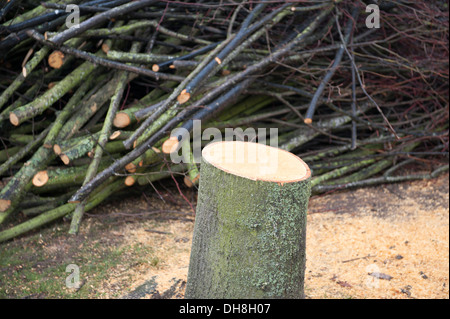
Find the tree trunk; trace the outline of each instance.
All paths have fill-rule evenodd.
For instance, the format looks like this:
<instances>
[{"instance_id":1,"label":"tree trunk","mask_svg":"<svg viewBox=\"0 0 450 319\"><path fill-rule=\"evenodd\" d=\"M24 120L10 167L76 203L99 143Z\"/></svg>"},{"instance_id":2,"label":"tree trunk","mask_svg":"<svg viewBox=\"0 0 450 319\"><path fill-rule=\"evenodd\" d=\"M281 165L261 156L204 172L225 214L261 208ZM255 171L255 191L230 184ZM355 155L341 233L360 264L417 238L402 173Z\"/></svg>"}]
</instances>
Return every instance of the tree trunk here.
<instances>
[{"instance_id":1,"label":"tree trunk","mask_svg":"<svg viewBox=\"0 0 450 319\"><path fill-rule=\"evenodd\" d=\"M185 298L304 298L304 291L306 220L307 207L310 194L310 170L302 160L289 152L256 143L238 142L220 142L210 144L204 148L201 169L197 211Z\"/></svg>"}]
</instances>

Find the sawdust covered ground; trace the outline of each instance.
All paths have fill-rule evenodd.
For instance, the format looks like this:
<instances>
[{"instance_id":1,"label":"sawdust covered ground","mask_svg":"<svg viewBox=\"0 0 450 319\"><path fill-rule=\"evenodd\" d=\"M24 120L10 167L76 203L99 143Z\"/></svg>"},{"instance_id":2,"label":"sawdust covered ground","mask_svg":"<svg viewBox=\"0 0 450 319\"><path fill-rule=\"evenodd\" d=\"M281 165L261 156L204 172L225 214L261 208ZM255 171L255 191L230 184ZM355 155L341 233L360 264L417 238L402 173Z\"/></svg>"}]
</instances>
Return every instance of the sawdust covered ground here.
<instances>
[{"instance_id":1,"label":"sawdust covered ground","mask_svg":"<svg viewBox=\"0 0 450 319\"><path fill-rule=\"evenodd\" d=\"M311 200L308 219L307 246L306 295L311 298L449 298L449 201L447 176L437 180L388 185L381 187L362 189L350 192L320 197L316 197Z\"/></svg>"},{"instance_id":2,"label":"sawdust covered ground","mask_svg":"<svg viewBox=\"0 0 450 319\"><path fill-rule=\"evenodd\" d=\"M307 264L305 284L305 293L308 298L449 298L449 205L448 174L436 180L414 182L361 189L351 192L343 192L313 197L310 202L309 208L307 238ZM165 233L148 232L138 224L132 223L123 227L124 245L138 243L154 247L155 253L162 262L157 268L139 269L132 278L131 291L140 287L151 278L156 278L158 295L173 286L179 293L171 295L176 298L182 297L188 270L190 247L194 222L172 220L155 224L153 230ZM150 293L143 298L151 298L156 296Z\"/></svg>"},{"instance_id":3,"label":"sawdust covered ground","mask_svg":"<svg viewBox=\"0 0 450 319\"><path fill-rule=\"evenodd\" d=\"M419 181L373 187L312 197L309 204L307 234L307 260L305 284L306 297L311 299L332 298L401 298L449 298L449 177L448 173L435 180ZM66 234L70 222L58 223L0 246L0 251L18 250L14 260L0 265L5 276L0 278L4 298L128 298L132 299L171 298L183 298L188 269L192 235L194 226L194 215L177 189L159 188L159 196L152 190L107 203L90 212L83 222L80 235L74 238ZM76 291L63 287L66 265L72 262L81 266L82 287ZM196 191L183 189L186 199L195 204Z\"/></svg>"}]
</instances>

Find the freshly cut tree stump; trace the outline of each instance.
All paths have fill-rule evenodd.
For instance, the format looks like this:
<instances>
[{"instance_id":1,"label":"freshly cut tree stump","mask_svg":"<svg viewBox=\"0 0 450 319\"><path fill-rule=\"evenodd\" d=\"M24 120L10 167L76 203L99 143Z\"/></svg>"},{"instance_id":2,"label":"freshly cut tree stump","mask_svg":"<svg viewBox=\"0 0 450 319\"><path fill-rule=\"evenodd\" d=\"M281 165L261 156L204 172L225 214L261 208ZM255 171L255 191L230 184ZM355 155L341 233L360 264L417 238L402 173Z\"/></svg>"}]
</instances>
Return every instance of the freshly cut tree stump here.
<instances>
[{"instance_id":1,"label":"freshly cut tree stump","mask_svg":"<svg viewBox=\"0 0 450 319\"><path fill-rule=\"evenodd\" d=\"M198 202L185 297L194 299L217 298L304 298L305 247L307 206L310 195L310 169L300 158L286 151L256 143L227 141L212 143L205 147L202 153Z\"/></svg>"}]
</instances>

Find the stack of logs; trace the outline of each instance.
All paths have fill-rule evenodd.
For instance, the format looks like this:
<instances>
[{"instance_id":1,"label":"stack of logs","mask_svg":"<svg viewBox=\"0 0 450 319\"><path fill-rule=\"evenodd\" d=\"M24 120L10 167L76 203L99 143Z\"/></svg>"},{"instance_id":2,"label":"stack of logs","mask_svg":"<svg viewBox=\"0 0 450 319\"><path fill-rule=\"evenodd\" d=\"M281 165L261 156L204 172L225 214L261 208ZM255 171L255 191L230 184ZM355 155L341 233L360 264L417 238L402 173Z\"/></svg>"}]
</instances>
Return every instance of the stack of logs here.
<instances>
[{"instance_id":1,"label":"stack of logs","mask_svg":"<svg viewBox=\"0 0 450 319\"><path fill-rule=\"evenodd\" d=\"M313 169L312 190L315 194L348 188L435 177L448 170L448 12L447 1L380 1L375 7L368 2L343 0L248 1L53 0L42 3L36 0L0 0L0 179L0 241L4 241L65 216L71 216L70 233L77 234L83 213L128 187L147 184L168 177L182 177L188 187L195 187L199 179L199 168L191 155L181 164L172 163L168 155L182 139L171 131L182 128L192 132L194 120L201 120L202 128L234 129L236 139L248 138L252 128L276 128L278 146L299 155ZM255 135L251 140L271 142L268 129L267 136Z\"/></svg>"}]
</instances>

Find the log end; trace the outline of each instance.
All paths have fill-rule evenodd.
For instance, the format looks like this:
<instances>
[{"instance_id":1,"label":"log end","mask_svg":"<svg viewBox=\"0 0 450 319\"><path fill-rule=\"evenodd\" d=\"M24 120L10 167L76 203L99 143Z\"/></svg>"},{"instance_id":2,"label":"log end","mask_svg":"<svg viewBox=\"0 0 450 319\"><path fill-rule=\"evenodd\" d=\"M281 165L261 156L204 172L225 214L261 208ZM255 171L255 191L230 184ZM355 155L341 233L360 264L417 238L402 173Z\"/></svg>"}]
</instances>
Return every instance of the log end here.
<instances>
[{"instance_id":1,"label":"log end","mask_svg":"<svg viewBox=\"0 0 450 319\"><path fill-rule=\"evenodd\" d=\"M190 188L191 188L198 183L200 176L200 174L199 174L193 179L192 180L189 176L185 176L184 181L185 185L189 187Z\"/></svg>"},{"instance_id":2,"label":"log end","mask_svg":"<svg viewBox=\"0 0 450 319\"><path fill-rule=\"evenodd\" d=\"M59 155L61 160L62 160L65 165L69 165L70 164L70 160L68 156L64 154L61 154Z\"/></svg>"},{"instance_id":3,"label":"log end","mask_svg":"<svg viewBox=\"0 0 450 319\"><path fill-rule=\"evenodd\" d=\"M9 118L12 125L17 126L20 124L20 121L18 117L15 113L11 112Z\"/></svg>"},{"instance_id":4,"label":"log end","mask_svg":"<svg viewBox=\"0 0 450 319\"><path fill-rule=\"evenodd\" d=\"M118 130L114 132L110 135L109 139L112 140L116 139L117 138L121 135L121 131L119 130Z\"/></svg>"},{"instance_id":5,"label":"log end","mask_svg":"<svg viewBox=\"0 0 450 319\"><path fill-rule=\"evenodd\" d=\"M32 184L37 187L41 187L43 186L48 182L49 178L47 171L46 170L44 171L40 171L34 175L33 179L32 180Z\"/></svg>"},{"instance_id":6,"label":"log end","mask_svg":"<svg viewBox=\"0 0 450 319\"><path fill-rule=\"evenodd\" d=\"M135 173L137 168L135 164L131 163L130 163L126 165L125 168L129 173Z\"/></svg>"},{"instance_id":7,"label":"log end","mask_svg":"<svg viewBox=\"0 0 450 319\"><path fill-rule=\"evenodd\" d=\"M189 93L185 90L183 90L177 98L177 101L181 104L183 104L187 102L190 98L190 93Z\"/></svg>"},{"instance_id":8,"label":"log end","mask_svg":"<svg viewBox=\"0 0 450 319\"><path fill-rule=\"evenodd\" d=\"M55 154L59 156L59 154L60 156L62 152L62 148L57 144L54 144L53 146L53 150Z\"/></svg>"},{"instance_id":9,"label":"log end","mask_svg":"<svg viewBox=\"0 0 450 319\"><path fill-rule=\"evenodd\" d=\"M278 183L280 185L302 181L308 179L311 175L310 169L305 162L295 155L287 151L277 148L258 143L234 141L225 141L208 144L202 151L203 160L219 169L231 174L252 180Z\"/></svg>"},{"instance_id":10,"label":"log end","mask_svg":"<svg viewBox=\"0 0 450 319\"><path fill-rule=\"evenodd\" d=\"M312 124L312 119L310 118L305 118L304 121L304 123L310 125L308 124Z\"/></svg>"},{"instance_id":11,"label":"log end","mask_svg":"<svg viewBox=\"0 0 450 319\"><path fill-rule=\"evenodd\" d=\"M0 212L4 212L8 210L10 208L11 204L11 200L4 199L0 199Z\"/></svg>"},{"instance_id":12,"label":"log end","mask_svg":"<svg viewBox=\"0 0 450 319\"><path fill-rule=\"evenodd\" d=\"M160 68L158 64L153 64L152 67L152 71L154 72L158 72Z\"/></svg>"},{"instance_id":13,"label":"log end","mask_svg":"<svg viewBox=\"0 0 450 319\"><path fill-rule=\"evenodd\" d=\"M49 55L48 62L51 67L57 69L61 68L64 62L64 54L60 51L54 51Z\"/></svg>"},{"instance_id":14,"label":"log end","mask_svg":"<svg viewBox=\"0 0 450 319\"><path fill-rule=\"evenodd\" d=\"M178 138L174 136L172 136L163 143L162 148L163 153L168 154L170 154L176 150L179 144Z\"/></svg>"},{"instance_id":15,"label":"log end","mask_svg":"<svg viewBox=\"0 0 450 319\"><path fill-rule=\"evenodd\" d=\"M106 54L108 54L109 49L110 51L110 47L107 43L103 43L101 46L102 51Z\"/></svg>"},{"instance_id":16,"label":"log end","mask_svg":"<svg viewBox=\"0 0 450 319\"><path fill-rule=\"evenodd\" d=\"M135 184L136 180L133 176L127 176L125 179L124 184L125 182L125 185L130 187L131 186Z\"/></svg>"},{"instance_id":17,"label":"log end","mask_svg":"<svg viewBox=\"0 0 450 319\"><path fill-rule=\"evenodd\" d=\"M131 120L129 115L128 114L123 112L120 112L116 114L114 119L113 121L113 125L118 128L122 128L126 127L131 124Z\"/></svg>"}]
</instances>

